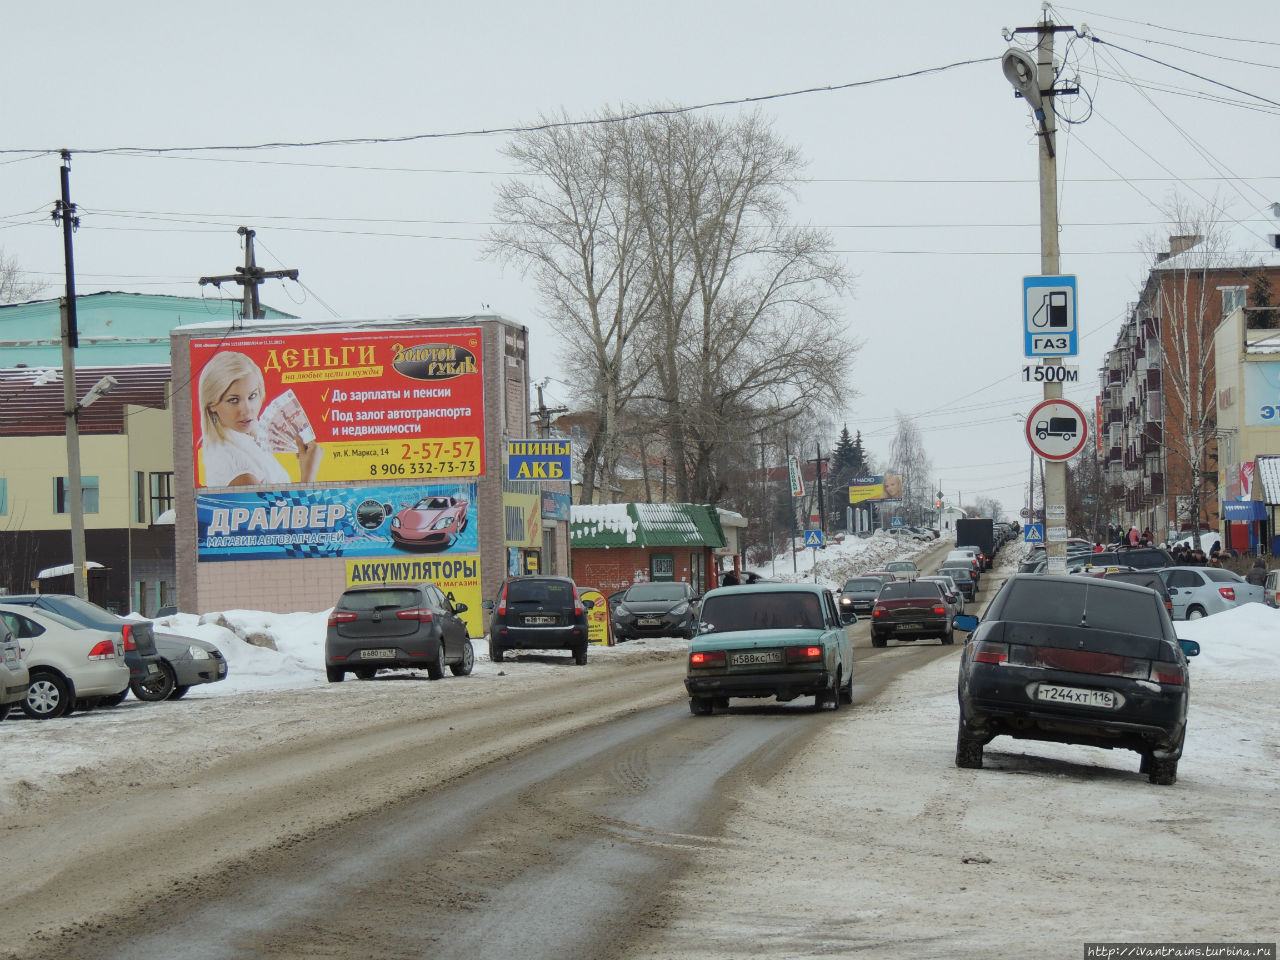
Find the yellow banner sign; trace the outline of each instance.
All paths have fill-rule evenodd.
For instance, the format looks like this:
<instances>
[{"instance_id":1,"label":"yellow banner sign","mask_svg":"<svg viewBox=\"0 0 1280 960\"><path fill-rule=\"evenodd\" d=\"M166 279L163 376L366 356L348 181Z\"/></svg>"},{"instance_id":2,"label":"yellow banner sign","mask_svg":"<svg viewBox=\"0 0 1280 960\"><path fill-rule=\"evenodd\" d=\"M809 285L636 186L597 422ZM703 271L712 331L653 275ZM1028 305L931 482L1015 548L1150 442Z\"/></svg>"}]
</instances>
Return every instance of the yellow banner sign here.
<instances>
[{"instance_id":1,"label":"yellow banner sign","mask_svg":"<svg viewBox=\"0 0 1280 960\"><path fill-rule=\"evenodd\" d=\"M370 586L397 583L433 583L455 604L465 604L467 609L459 615L467 625L469 637L482 638L486 632L481 583L479 555L430 559L410 559L400 560L370 559L346 561L346 586Z\"/></svg>"}]
</instances>

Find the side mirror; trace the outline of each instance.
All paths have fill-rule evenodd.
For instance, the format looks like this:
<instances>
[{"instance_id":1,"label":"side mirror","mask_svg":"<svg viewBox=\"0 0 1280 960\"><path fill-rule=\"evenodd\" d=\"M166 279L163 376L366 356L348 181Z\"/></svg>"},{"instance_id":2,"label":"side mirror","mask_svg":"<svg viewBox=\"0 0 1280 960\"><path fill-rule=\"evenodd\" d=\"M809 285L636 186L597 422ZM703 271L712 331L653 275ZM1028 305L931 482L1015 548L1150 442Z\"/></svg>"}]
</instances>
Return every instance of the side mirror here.
<instances>
[{"instance_id":1,"label":"side mirror","mask_svg":"<svg viewBox=\"0 0 1280 960\"><path fill-rule=\"evenodd\" d=\"M967 614L963 614L955 617L953 623L955 628L967 633L974 631L978 624L978 617Z\"/></svg>"},{"instance_id":2,"label":"side mirror","mask_svg":"<svg viewBox=\"0 0 1280 960\"><path fill-rule=\"evenodd\" d=\"M585 609L590 609L595 608L596 602L592 600L583 600L582 603Z\"/></svg>"},{"instance_id":3,"label":"side mirror","mask_svg":"<svg viewBox=\"0 0 1280 960\"><path fill-rule=\"evenodd\" d=\"M491 600L483 600L482 603L482 609L485 611L491 611L494 607L494 602Z\"/></svg>"},{"instance_id":4,"label":"side mirror","mask_svg":"<svg viewBox=\"0 0 1280 960\"><path fill-rule=\"evenodd\" d=\"M459 614L464 612L469 609L467 604L463 603L455 603L453 607L455 614Z\"/></svg>"},{"instance_id":5,"label":"side mirror","mask_svg":"<svg viewBox=\"0 0 1280 960\"><path fill-rule=\"evenodd\" d=\"M1184 655L1188 657L1198 656L1200 652L1200 646L1197 641L1180 639L1178 641Z\"/></svg>"}]
</instances>

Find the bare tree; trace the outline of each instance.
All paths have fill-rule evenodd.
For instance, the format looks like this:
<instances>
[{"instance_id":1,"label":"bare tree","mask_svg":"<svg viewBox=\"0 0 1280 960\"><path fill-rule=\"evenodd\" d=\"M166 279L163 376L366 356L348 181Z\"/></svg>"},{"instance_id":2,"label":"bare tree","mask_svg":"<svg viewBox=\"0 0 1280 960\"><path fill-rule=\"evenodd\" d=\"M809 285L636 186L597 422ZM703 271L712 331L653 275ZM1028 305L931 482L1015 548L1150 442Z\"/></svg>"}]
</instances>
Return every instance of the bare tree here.
<instances>
[{"instance_id":1,"label":"bare tree","mask_svg":"<svg viewBox=\"0 0 1280 960\"><path fill-rule=\"evenodd\" d=\"M629 341L648 307L646 251L639 235L636 183L644 179L640 158L622 126L611 122L570 127L546 118L539 129L517 135L504 151L526 175L499 186L496 214L503 225L491 233L488 253L533 274L541 302L565 342L562 357L586 391L583 398L596 409L597 419L585 458L581 502L591 502L596 488L610 489L619 456L622 414L643 374L630 359Z\"/></svg>"},{"instance_id":2,"label":"bare tree","mask_svg":"<svg viewBox=\"0 0 1280 960\"><path fill-rule=\"evenodd\" d=\"M900 411L896 411L898 426L890 448L891 470L901 475L903 507L904 514L917 522L932 509L932 498L931 463L925 451L919 429L913 420Z\"/></svg>"},{"instance_id":3,"label":"bare tree","mask_svg":"<svg viewBox=\"0 0 1280 960\"><path fill-rule=\"evenodd\" d=\"M1231 274L1240 274L1241 283L1248 264L1230 250L1221 207L1213 203L1197 211L1175 198L1166 210L1171 227L1170 250L1157 253L1140 301L1144 317L1159 325L1159 364L1164 398L1162 446L1172 460L1167 464L1171 491L1188 493L1191 499L1190 516L1194 527L1200 524L1208 455L1216 444L1215 365L1213 349L1214 332L1222 317L1220 287Z\"/></svg>"},{"instance_id":4,"label":"bare tree","mask_svg":"<svg viewBox=\"0 0 1280 960\"><path fill-rule=\"evenodd\" d=\"M679 468L676 477L680 499L717 503L725 493L725 481L717 475L717 462L759 433L839 404L847 393L848 365L829 361L856 348L841 325L832 298L846 288L848 280L825 232L788 225L787 191L802 167L798 153L780 141L758 116L727 124L705 117L681 114L651 118L639 125L650 159L643 204L653 296L651 313L644 328L646 367L653 372L647 389L664 405L667 446Z\"/></svg>"},{"instance_id":5,"label":"bare tree","mask_svg":"<svg viewBox=\"0 0 1280 960\"><path fill-rule=\"evenodd\" d=\"M15 259L6 255L4 249L0 247L0 303L16 303L37 298L48 286L42 281L30 279L20 268Z\"/></svg>"}]
</instances>

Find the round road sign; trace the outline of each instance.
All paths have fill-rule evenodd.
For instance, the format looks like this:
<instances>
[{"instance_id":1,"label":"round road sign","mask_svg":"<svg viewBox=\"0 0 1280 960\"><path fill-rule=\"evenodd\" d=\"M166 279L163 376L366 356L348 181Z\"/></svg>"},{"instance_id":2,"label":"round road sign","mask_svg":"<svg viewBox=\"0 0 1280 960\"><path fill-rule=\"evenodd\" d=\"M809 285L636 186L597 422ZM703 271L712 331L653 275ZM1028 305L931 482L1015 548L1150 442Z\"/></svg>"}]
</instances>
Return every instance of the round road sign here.
<instances>
[{"instance_id":1,"label":"round road sign","mask_svg":"<svg viewBox=\"0 0 1280 960\"><path fill-rule=\"evenodd\" d=\"M1062 399L1045 399L1035 406L1027 417L1025 427L1027 442L1035 453L1046 460L1055 461L1065 461L1076 455L1085 445L1088 433L1088 424L1086 416L1080 407L1068 400Z\"/></svg>"}]
</instances>

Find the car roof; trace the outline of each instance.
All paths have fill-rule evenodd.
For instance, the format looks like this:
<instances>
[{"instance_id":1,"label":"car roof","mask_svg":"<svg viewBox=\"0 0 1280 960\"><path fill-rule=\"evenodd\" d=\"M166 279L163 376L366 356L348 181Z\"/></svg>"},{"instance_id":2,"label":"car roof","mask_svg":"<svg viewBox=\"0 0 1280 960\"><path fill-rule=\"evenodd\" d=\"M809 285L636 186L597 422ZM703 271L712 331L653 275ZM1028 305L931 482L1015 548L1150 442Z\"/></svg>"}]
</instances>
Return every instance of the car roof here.
<instances>
[{"instance_id":1,"label":"car roof","mask_svg":"<svg viewBox=\"0 0 1280 960\"><path fill-rule=\"evenodd\" d=\"M780 582L758 582L753 584L744 584L733 586L716 588L707 592L706 597L723 593L785 593L804 592L822 594L829 593L826 589L816 584L808 583Z\"/></svg>"}]
</instances>

